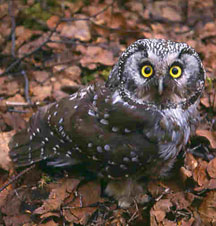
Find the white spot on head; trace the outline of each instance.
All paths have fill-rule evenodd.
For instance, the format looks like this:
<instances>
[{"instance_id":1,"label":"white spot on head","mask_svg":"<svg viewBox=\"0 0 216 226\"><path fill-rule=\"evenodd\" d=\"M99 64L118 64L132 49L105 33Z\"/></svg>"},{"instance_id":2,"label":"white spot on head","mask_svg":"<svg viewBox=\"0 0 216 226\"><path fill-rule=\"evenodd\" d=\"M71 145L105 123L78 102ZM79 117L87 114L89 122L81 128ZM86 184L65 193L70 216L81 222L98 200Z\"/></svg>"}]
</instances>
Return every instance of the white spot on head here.
<instances>
[{"instance_id":1,"label":"white spot on head","mask_svg":"<svg viewBox=\"0 0 216 226\"><path fill-rule=\"evenodd\" d=\"M104 147L104 148L106 151L110 151L111 149L109 145L107 143Z\"/></svg>"},{"instance_id":2,"label":"white spot on head","mask_svg":"<svg viewBox=\"0 0 216 226\"><path fill-rule=\"evenodd\" d=\"M88 93L85 91L81 91L79 94L79 98L81 99Z\"/></svg>"},{"instance_id":3,"label":"white spot on head","mask_svg":"<svg viewBox=\"0 0 216 226\"><path fill-rule=\"evenodd\" d=\"M129 162L131 160L127 157L124 157L123 160L125 162Z\"/></svg>"},{"instance_id":4,"label":"white spot on head","mask_svg":"<svg viewBox=\"0 0 216 226\"><path fill-rule=\"evenodd\" d=\"M104 125L108 125L109 123L106 119L102 119L101 118L100 123Z\"/></svg>"},{"instance_id":5,"label":"white spot on head","mask_svg":"<svg viewBox=\"0 0 216 226\"><path fill-rule=\"evenodd\" d=\"M124 164L120 164L120 168L124 170L128 169L127 168Z\"/></svg>"},{"instance_id":6,"label":"white spot on head","mask_svg":"<svg viewBox=\"0 0 216 226\"><path fill-rule=\"evenodd\" d=\"M55 106L57 109L59 106L58 102Z\"/></svg>"},{"instance_id":7,"label":"white spot on head","mask_svg":"<svg viewBox=\"0 0 216 226\"><path fill-rule=\"evenodd\" d=\"M77 93L75 93L71 95L70 96L69 100L72 100L76 98L77 97Z\"/></svg>"},{"instance_id":8,"label":"white spot on head","mask_svg":"<svg viewBox=\"0 0 216 226\"><path fill-rule=\"evenodd\" d=\"M125 128L124 132L126 133L130 133L132 131L130 130L126 128Z\"/></svg>"},{"instance_id":9,"label":"white spot on head","mask_svg":"<svg viewBox=\"0 0 216 226\"><path fill-rule=\"evenodd\" d=\"M72 139L70 139L70 138L67 134L66 138L68 141L72 143Z\"/></svg>"},{"instance_id":10,"label":"white spot on head","mask_svg":"<svg viewBox=\"0 0 216 226\"><path fill-rule=\"evenodd\" d=\"M130 160L132 160L132 162L138 162L138 158L136 157L134 157Z\"/></svg>"},{"instance_id":11,"label":"white spot on head","mask_svg":"<svg viewBox=\"0 0 216 226\"><path fill-rule=\"evenodd\" d=\"M31 141L33 137L32 136L31 134L29 138Z\"/></svg>"},{"instance_id":12,"label":"white spot on head","mask_svg":"<svg viewBox=\"0 0 216 226\"><path fill-rule=\"evenodd\" d=\"M97 146L97 151L100 153L104 152L103 151L101 146Z\"/></svg>"},{"instance_id":13,"label":"white spot on head","mask_svg":"<svg viewBox=\"0 0 216 226\"><path fill-rule=\"evenodd\" d=\"M60 132L64 129L63 128L61 125L58 129L59 133Z\"/></svg>"},{"instance_id":14,"label":"white spot on head","mask_svg":"<svg viewBox=\"0 0 216 226\"><path fill-rule=\"evenodd\" d=\"M71 151L67 151L67 154L70 155L73 153Z\"/></svg>"},{"instance_id":15,"label":"white spot on head","mask_svg":"<svg viewBox=\"0 0 216 226\"><path fill-rule=\"evenodd\" d=\"M88 115L95 117L95 112L93 110L89 109L88 111Z\"/></svg>"},{"instance_id":16,"label":"white spot on head","mask_svg":"<svg viewBox=\"0 0 216 226\"><path fill-rule=\"evenodd\" d=\"M44 154L44 148L42 148L40 149L41 155L42 157Z\"/></svg>"},{"instance_id":17,"label":"white spot on head","mask_svg":"<svg viewBox=\"0 0 216 226\"><path fill-rule=\"evenodd\" d=\"M96 161L99 159L94 156L91 158Z\"/></svg>"},{"instance_id":18,"label":"white spot on head","mask_svg":"<svg viewBox=\"0 0 216 226\"><path fill-rule=\"evenodd\" d=\"M55 134L51 131L50 130L50 135L53 136Z\"/></svg>"},{"instance_id":19,"label":"white spot on head","mask_svg":"<svg viewBox=\"0 0 216 226\"><path fill-rule=\"evenodd\" d=\"M118 132L119 129L116 127L112 127L112 132Z\"/></svg>"},{"instance_id":20,"label":"white spot on head","mask_svg":"<svg viewBox=\"0 0 216 226\"><path fill-rule=\"evenodd\" d=\"M49 142L47 141L49 141L48 137L45 137L45 141Z\"/></svg>"},{"instance_id":21,"label":"white spot on head","mask_svg":"<svg viewBox=\"0 0 216 226\"><path fill-rule=\"evenodd\" d=\"M88 143L88 147L90 148L94 146L93 145L92 143Z\"/></svg>"},{"instance_id":22,"label":"white spot on head","mask_svg":"<svg viewBox=\"0 0 216 226\"><path fill-rule=\"evenodd\" d=\"M109 118L109 114L107 113L105 113L104 116L105 119Z\"/></svg>"},{"instance_id":23,"label":"white spot on head","mask_svg":"<svg viewBox=\"0 0 216 226\"><path fill-rule=\"evenodd\" d=\"M37 127L37 132L40 133L40 129L38 128Z\"/></svg>"},{"instance_id":24,"label":"white spot on head","mask_svg":"<svg viewBox=\"0 0 216 226\"><path fill-rule=\"evenodd\" d=\"M78 105L76 105L75 104L74 109L77 109L78 107Z\"/></svg>"},{"instance_id":25,"label":"white spot on head","mask_svg":"<svg viewBox=\"0 0 216 226\"><path fill-rule=\"evenodd\" d=\"M118 91L115 91L112 97L112 104L115 104L119 102L123 102L122 98L120 97L122 96L120 96Z\"/></svg>"},{"instance_id":26,"label":"white spot on head","mask_svg":"<svg viewBox=\"0 0 216 226\"><path fill-rule=\"evenodd\" d=\"M53 114L53 116L56 116L58 112L56 110Z\"/></svg>"},{"instance_id":27,"label":"white spot on head","mask_svg":"<svg viewBox=\"0 0 216 226\"><path fill-rule=\"evenodd\" d=\"M98 95L96 95L98 94L94 95L93 99L96 100L98 99Z\"/></svg>"},{"instance_id":28,"label":"white spot on head","mask_svg":"<svg viewBox=\"0 0 216 226\"><path fill-rule=\"evenodd\" d=\"M62 118L59 119L59 124L61 124L62 123L64 119Z\"/></svg>"},{"instance_id":29,"label":"white spot on head","mask_svg":"<svg viewBox=\"0 0 216 226\"><path fill-rule=\"evenodd\" d=\"M109 102L109 98L105 98L105 103L108 103Z\"/></svg>"},{"instance_id":30,"label":"white spot on head","mask_svg":"<svg viewBox=\"0 0 216 226\"><path fill-rule=\"evenodd\" d=\"M113 165L115 165L115 162L114 161L110 161L109 159L108 164Z\"/></svg>"}]
</instances>

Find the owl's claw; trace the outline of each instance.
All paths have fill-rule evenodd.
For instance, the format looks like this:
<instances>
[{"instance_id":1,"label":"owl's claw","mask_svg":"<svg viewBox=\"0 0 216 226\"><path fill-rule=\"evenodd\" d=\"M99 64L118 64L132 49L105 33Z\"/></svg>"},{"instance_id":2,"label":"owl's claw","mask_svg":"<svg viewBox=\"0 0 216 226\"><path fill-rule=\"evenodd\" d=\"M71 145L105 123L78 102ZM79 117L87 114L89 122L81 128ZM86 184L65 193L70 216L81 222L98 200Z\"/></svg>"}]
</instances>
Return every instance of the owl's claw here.
<instances>
[{"instance_id":1,"label":"owl's claw","mask_svg":"<svg viewBox=\"0 0 216 226\"><path fill-rule=\"evenodd\" d=\"M113 196L114 198L118 200L118 206L121 208L125 208L123 209L130 207L133 203L142 204L148 203L150 201L150 197L147 195L145 190L143 186L135 181L131 179L127 179L129 180L121 181L113 181L108 184L106 189L105 191L109 196Z\"/></svg>"}]
</instances>

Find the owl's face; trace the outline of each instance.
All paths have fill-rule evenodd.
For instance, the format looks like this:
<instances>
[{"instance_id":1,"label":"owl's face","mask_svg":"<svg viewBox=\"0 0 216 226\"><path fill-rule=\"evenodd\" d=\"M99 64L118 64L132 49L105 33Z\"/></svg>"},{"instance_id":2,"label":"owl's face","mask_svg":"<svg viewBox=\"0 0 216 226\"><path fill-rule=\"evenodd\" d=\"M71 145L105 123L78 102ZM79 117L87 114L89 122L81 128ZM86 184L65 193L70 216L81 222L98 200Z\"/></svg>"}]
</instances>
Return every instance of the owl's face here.
<instances>
[{"instance_id":1,"label":"owl's face","mask_svg":"<svg viewBox=\"0 0 216 226\"><path fill-rule=\"evenodd\" d=\"M181 103L194 102L199 98L204 86L205 72L200 59L195 51L185 43L179 43L163 40L149 39L137 40L121 55L117 68L113 71L118 74L116 78L120 84L119 87L120 94L130 99L141 104L143 103L147 103L161 106L161 108L165 108L169 106L175 105L175 106Z\"/></svg>"}]
</instances>

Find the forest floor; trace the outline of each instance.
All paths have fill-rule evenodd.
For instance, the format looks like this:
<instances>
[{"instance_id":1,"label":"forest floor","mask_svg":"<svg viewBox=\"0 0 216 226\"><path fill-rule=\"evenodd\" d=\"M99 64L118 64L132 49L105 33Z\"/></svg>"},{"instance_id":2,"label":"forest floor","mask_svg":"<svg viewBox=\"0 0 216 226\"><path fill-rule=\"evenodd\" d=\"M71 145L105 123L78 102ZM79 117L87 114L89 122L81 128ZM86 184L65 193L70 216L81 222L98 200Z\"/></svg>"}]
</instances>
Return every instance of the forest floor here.
<instances>
[{"instance_id":1,"label":"forest floor","mask_svg":"<svg viewBox=\"0 0 216 226\"><path fill-rule=\"evenodd\" d=\"M43 170L37 165L0 192L0 225L49 225L53 226L62 225L133 225L170 226L179 225L184 226L207 225L212 226L216 224L216 109L216 2L212 0L195 0L187 1L175 0L165 1L100 0L86 1L72 0L52 1L22 0L18 1L8 0L0 0L0 7L0 154L0 188L21 171L14 169L8 154L9 150L8 143L14 133L25 127L28 120L39 107L56 101L74 92L80 87L88 84L106 80L112 67L123 50L135 40L143 38L160 38L189 43L199 54L207 72L206 88L199 107L202 118L201 123L185 152L179 157L179 161L174 170L174 177L165 181L148 182L148 192L152 198L146 206L139 206L135 203L131 208L123 209L118 207L116 201L102 194L100 182L96 181L85 181L81 178L75 177L66 171L50 172ZM196 149L197 156L190 154L192 149Z\"/></svg>"}]
</instances>

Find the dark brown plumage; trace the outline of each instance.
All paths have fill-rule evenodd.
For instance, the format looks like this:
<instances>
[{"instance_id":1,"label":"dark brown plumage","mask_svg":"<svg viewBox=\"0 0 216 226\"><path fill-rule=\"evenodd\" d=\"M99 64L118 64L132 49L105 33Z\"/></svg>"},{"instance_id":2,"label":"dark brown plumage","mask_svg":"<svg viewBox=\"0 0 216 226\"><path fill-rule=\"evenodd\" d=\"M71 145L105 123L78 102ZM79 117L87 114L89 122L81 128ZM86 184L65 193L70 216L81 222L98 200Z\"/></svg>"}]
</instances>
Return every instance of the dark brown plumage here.
<instances>
[{"instance_id":1,"label":"dark brown plumage","mask_svg":"<svg viewBox=\"0 0 216 226\"><path fill-rule=\"evenodd\" d=\"M10 144L11 150L10 155L16 167L25 166L44 160L51 166L58 167L71 166L82 163L91 171L95 172L100 176L110 179L118 179L122 181L123 189L116 182L111 182L106 189L107 193L117 198L121 207L127 207L138 194L142 193L142 187L134 181L144 176L157 177L165 176L174 163L179 152L187 143L190 135L195 129L199 120L197 106L204 86L205 72L197 53L190 47L184 43L178 43L162 40L151 40L143 39L134 43L124 52L113 69L106 84L92 86L82 89L76 93L58 102L41 109L31 118L27 129L15 135Z\"/></svg>"}]
</instances>

